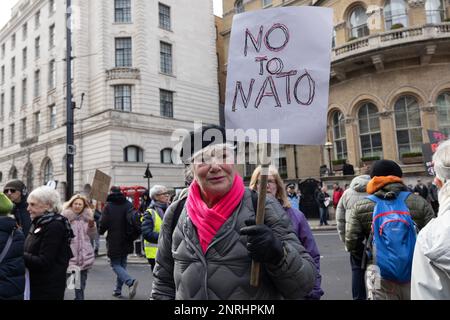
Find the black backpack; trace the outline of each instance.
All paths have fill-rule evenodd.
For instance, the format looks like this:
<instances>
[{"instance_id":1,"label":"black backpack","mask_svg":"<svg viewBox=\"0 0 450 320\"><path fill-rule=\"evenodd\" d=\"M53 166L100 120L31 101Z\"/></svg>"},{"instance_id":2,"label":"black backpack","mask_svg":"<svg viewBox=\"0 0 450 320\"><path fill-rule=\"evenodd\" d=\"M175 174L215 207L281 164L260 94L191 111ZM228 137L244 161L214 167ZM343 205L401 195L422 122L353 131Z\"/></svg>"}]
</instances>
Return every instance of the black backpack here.
<instances>
[{"instance_id":1,"label":"black backpack","mask_svg":"<svg viewBox=\"0 0 450 320\"><path fill-rule=\"evenodd\" d=\"M141 224L141 215L132 205L128 210L126 214L126 234L127 240L131 241L135 241L136 240L140 237L142 233Z\"/></svg>"}]
</instances>

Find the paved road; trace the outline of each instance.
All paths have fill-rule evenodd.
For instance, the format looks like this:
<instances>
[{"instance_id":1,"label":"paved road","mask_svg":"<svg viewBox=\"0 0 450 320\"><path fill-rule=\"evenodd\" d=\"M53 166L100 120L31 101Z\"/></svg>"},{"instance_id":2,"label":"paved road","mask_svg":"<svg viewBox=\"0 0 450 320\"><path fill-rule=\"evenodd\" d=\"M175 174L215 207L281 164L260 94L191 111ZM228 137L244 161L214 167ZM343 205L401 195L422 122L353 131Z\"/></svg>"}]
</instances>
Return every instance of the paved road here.
<instances>
[{"instance_id":1,"label":"paved road","mask_svg":"<svg viewBox=\"0 0 450 320\"><path fill-rule=\"evenodd\" d=\"M321 262L322 284L325 294L322 298L324 300L347 300L351 299L351 275L348 255L338 237L337 231L314 231L314 235L322 257ZM111 296L115 283L115 276L105 255L97 258L93 267L89 272L85 294L85 300L115 300L116 298ZM145 263L145 260L134 257L130 254L128 269L130 274L138 279L139 284L135 300L147 300L151 290L152 277L149 265ZM66 290L66 299L70 300L74 298L73 290ZM127 290L124 285L122 293L123 299L127 299ZM102 250L104 247L104 242L102 241Z\"/></svg>"}]
</instances>

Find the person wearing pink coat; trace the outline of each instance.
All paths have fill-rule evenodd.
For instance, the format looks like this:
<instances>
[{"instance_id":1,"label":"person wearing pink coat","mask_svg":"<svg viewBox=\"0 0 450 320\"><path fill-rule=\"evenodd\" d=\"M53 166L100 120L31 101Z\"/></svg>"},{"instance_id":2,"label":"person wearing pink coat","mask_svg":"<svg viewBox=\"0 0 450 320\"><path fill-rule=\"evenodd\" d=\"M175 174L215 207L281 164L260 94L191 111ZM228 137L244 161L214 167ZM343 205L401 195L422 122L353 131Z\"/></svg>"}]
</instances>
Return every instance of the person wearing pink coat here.
<instances>
[{"instance_id":1,"label":"person wearing pink coat","mask_svg":"<svg viewBox=\"0 0 450 320\"><path fill-rule=\"evenodd\" d=\"M97 229L95 224L94 215L89 206L87 198L79 194L72 197L69 201L64 204L62 215L68 219L71 225L75 237L71 240L71 249L74 257L69 262L68 273L75 272L75 300L84 300L84 292L86 285L88 271L93 265L95 258L95 254L91 242L95 237L97 233Z\"/></svg>"}]
</instances>

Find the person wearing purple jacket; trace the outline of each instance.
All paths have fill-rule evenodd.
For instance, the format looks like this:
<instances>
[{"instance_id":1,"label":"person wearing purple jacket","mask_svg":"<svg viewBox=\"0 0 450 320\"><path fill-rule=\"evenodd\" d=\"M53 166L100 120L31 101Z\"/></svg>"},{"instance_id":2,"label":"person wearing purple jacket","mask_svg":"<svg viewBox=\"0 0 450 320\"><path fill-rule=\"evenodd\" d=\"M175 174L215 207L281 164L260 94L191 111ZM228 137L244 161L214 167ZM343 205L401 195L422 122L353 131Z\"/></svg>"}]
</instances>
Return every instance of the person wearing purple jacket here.
<instances>
[{"instance_id":1,"label":"person wearing purple jacket","mask_svg":"<svg viewBox=\"0 0 450 320\"><path fill-rule=\"evenodd\" d=\"M291 207L291 204L287 196L283 181L280 176L276 167L271 165L269 168L269 173L267 183L267 193L275 197L280 203L290 218L295 232L302 245L313 259L317 270L317 274L315 284L312 291L304 299L315 300L319 300L324 293L324 292L321 288L320 261L320 254L316 243L307 220L303 213L299 210ZM261 166L259 166L253 172L250 183L249 188L255 191L258 189L259 178L261 173Z\"/></svg>"}]
</instances>

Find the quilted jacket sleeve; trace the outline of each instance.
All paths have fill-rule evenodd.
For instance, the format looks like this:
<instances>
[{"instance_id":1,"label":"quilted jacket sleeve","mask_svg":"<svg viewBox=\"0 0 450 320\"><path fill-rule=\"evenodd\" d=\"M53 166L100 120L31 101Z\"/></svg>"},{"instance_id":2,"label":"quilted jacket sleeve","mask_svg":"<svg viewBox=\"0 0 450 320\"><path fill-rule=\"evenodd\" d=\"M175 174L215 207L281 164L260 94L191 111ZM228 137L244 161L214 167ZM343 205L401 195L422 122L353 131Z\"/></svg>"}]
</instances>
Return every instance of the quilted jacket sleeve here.
<instances>
[{"instance_id":1,"label":"quilted jacket sleeve","mask_svg":"<svg viewBox=\"0 0 450 320\"><path fill-rule=\"evenodd\" d=\"M314 286L316 277L316 268L313 260L299 241L293 230L289 217L285 212L278 202L269 199L266 204L265 224L269 226L277 237L283 242L284 252L284 256L278 265L268 264L266 265L269 275L273 280L273 282L285 299L302 299L310 293Z\"/></svg>"},{"instance_id":2,"label":"quilted jacket sleeve","mask_svg":"<svg viewBox=\"0 0 450 320\"><path fill-rule=\"evenodd\" d=\"M345 232L346 222L345 215L346 209L344 205L346 198L346 194L344 194L339 201L336 210L336 220L338 233L339 237L342 242L345 242Z\"/></svg>"},{"instance_id":3,"label":"quilted jacket sleeve","mask_svg":"<svg viewBox=\"0 0 450 320\"><path fill-rule=\"evenodd\" d=\"M153 274L153 279L151 297L152 300L175 300L175 286L173 274L174 266L174 262L172 254L172 232L171 227L175 209L179 201L176 201L168 208L164 216L163 222L159 236L158 243L158 249L156 257L156 262Z\"/></svg>"},{"instance_id":4,"label":"quilted jacket sleeve","mask_svg":"<svg viewBox=\"0 0 450 320\"><path fill-rule=\"evenodd\" d=\"M358 257L362 257L363 252L364 248L364 240L369 236L370 232L371 223L372 217L372 213L374 209L374 204L371 200L367 199L362 199L355 204L349 218L345 235L345 243L347 251L354 255Z\"/></svg>"}]
</instances>

